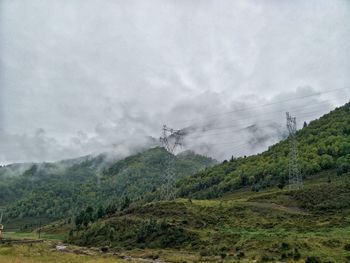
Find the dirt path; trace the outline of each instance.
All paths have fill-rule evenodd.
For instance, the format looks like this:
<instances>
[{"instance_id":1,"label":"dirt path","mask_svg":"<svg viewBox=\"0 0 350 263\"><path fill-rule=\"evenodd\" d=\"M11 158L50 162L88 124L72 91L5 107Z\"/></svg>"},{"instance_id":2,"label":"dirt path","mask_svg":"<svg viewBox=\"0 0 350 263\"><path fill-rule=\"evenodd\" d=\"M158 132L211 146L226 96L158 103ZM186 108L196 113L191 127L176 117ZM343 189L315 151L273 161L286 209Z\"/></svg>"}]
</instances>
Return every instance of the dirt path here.
<instances>
[{"instance_id":1,"label":"dirt path","mask_svg":"<svg viewBox=\"0 0 350 263\"><path fill-rule=\"evenodd\" d=\"M297 207L288 207L281 205L273 203L261 202L255 202L247 201L246 204L249 204L257 207L273 209L285 212L287 213L305 215L310 215L307 212Z\"/></svg>"}]
</instances>

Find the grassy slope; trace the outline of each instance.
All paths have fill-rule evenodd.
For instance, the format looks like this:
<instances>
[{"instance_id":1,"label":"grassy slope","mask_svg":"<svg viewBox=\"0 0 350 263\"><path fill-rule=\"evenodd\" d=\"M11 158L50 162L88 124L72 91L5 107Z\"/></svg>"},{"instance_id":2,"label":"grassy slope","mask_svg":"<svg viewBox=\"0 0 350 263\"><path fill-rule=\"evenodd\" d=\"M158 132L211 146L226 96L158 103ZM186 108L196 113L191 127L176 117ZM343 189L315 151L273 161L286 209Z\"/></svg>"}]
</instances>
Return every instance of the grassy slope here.
<instances>
[{"instance_id":1,"label":"grassy slope","mask_svg":"<svg viewBox=\"0 0 350 263\"><path fill-rule=\"evenodd\" d=\"M86 230L75 233L71 241L81 245L102 245L116 247L120 249L133 249L138 248L155 251L165 247L175 250L175 254L182 250L193 252L198 258L218 260L222 254L227 260L252 259L269 259L273 261L285 258L290 260L297 259L299 254L303 258L315 256L325 261L340 262L346 262L350 256L350 251L346 251L345 246L350 244L350 188L339 177L335 177L334 171L322 173L307 181L304 190L281 190L277 188L270 188L263 192L253 192L249 189L243 189L238 192L224 196L220 199L204 200L196 200L180 199L174 202L156 202L133 208L109 218L104 219L90 226ZM328 184L329 173L334 180ZM179 260L186 259L186 256L180 256ZM146 231L146 235L141 234Z\"/></svg>"}]
</instances>

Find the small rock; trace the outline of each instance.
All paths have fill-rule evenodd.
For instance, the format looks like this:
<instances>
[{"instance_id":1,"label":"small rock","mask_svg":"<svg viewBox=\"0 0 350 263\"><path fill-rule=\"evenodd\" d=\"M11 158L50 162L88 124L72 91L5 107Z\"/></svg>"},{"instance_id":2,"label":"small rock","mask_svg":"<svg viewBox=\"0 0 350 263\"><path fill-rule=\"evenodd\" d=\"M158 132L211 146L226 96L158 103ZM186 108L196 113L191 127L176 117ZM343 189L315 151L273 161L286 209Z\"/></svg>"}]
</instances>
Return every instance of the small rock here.
<instances>
[{"instance_id":1,"label":"small rock","mask_svg":"<svg viewBox=\"0 0 350 263\"><path fill-rule=\"evenodd\" d=\"M66 249L67 247L63 245L56 245L56 250L61 251Z\"/></svg>"}]
</instances>

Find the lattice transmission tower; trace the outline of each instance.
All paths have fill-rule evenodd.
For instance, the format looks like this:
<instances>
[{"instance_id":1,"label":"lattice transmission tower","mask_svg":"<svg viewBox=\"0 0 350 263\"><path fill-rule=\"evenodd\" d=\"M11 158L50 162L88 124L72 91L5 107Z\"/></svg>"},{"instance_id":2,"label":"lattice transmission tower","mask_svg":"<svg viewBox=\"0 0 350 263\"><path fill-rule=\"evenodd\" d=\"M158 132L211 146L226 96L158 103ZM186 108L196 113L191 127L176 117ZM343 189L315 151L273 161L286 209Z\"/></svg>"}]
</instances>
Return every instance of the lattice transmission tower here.
<instances>
[{"instance_id":1,"label":"lattice transmission tower","mask_svg":"<svg viewBox=\"0 0 350 263\"><path fill-rule=\"evenodd\" d=\"M162 132L162 136L160 137L160 141L165 149L171 154L167 156L166 163L166 168L165 172L162 177L161 200L173 200L176 198L175 187L175 167L174 158L171 157L174 155L176 148L181 146L182 135L180 130L176 130L169 128L165 125L163 125Z\"/></svg>"},{"instance_id":2,"label":"lattice transmission tower","mask_svg":"<svg viewBox=\"0 0 350 263\"><path fill-rule=\"evenodd\" d=\"M302 175L301 174L299 168L298 155L298 151L296 135L297 126L296 125L296 117L292 117L287 111L286 115L287 119L287 127L289 134L290 155L289 160L289 187L290 189L295 188L299 189L303 187Z\"/></svg>"}]
</instances>

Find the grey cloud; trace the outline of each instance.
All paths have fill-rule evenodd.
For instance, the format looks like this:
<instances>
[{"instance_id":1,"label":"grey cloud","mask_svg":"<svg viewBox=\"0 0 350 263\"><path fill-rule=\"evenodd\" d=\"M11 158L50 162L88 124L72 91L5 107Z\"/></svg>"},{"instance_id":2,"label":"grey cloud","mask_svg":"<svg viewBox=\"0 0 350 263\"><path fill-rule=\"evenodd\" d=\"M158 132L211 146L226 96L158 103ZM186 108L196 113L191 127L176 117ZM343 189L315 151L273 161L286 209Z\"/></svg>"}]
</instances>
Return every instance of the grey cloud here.
<instances>
[{"instance_id":1,"label":"grey cloud","mask_svg":"<svg viewBox=\"0 0 350 263\"><path fill-rule=\"evenodd\" d=\"M95 0L51 1L34 0L30 1L2 0L0 7L0 162L56 160L105 151L126 155L140 148L155 144L163 124L179 129L196 126L191 139L186 139L187 147L220 159L235 155L255 153L264 149L280 137L281 129L261 127L267 124L284 126L284 112L288 110L301 118L309 119L347 101L349 97L349 91L335 92L260 108L254 106L333 89L350 87L349 64L350 58L349 1L223 1L174 1L170 0L130 1ZM249 147L256 138L245 128L251 125L261 128L267 135L259 142L259 146ZM241 131L217 130L218 136L204 136L202 126L206 129L235 125L231 130L244 129ZM205 117L242 108L250 109L209 119ZM314 110L316 114L303 114ZM265 112L280 112L261 115Z\"/></svg>"}]
</instances>

